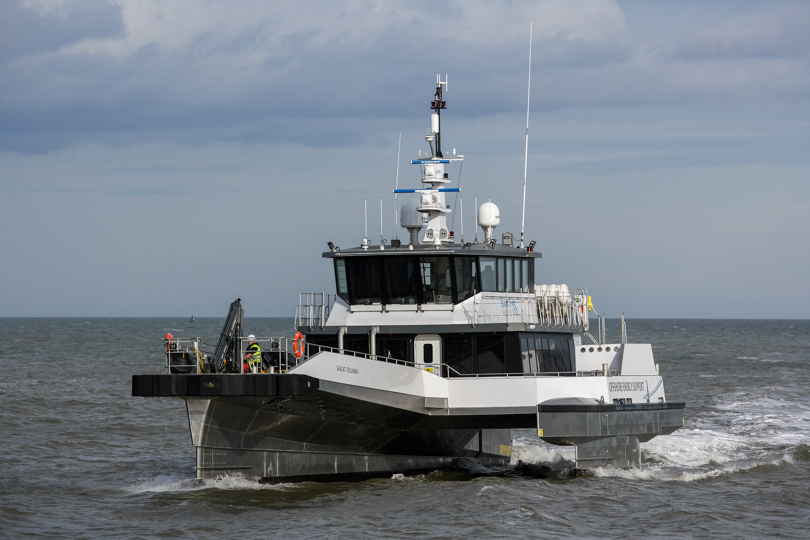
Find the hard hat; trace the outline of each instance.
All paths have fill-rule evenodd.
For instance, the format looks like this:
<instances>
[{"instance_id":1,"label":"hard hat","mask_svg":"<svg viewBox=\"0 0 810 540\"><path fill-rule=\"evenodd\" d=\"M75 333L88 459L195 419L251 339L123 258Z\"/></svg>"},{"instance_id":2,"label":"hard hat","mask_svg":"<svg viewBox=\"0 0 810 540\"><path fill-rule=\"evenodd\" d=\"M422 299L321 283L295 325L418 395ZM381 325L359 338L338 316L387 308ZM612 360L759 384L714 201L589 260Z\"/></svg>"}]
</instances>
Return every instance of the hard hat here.
<instances>
[{"instance_id":1,"label":"hard hat","mask_svg":"<svg viewBox=\"0 0 810 540\"><path fill-rule=\"evenodd\" d=\"M251 341L255 341L255 335L251 334L248 336L248 340Z\"/></svg>"}]
</instances>

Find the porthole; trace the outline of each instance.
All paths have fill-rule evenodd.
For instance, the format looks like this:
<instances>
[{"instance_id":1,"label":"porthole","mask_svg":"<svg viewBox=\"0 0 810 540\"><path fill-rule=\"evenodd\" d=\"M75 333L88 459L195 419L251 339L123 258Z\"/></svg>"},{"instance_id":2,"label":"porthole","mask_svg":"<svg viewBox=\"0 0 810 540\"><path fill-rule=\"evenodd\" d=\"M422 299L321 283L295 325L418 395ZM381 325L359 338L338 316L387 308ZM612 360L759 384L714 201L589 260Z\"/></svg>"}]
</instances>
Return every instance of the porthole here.
<instances>
[{"instance_id":1,"label":"porthole","mask_svg":"<svg viewBox=\"0 0 810 540\"><path fill-rule=\"evenodd\" d=\"M589 350L589 352L594 352L594 348L592 347L590 347Z\"/></svg>"},{"instance_id":2,"label":"porthole","mask_svg":"<svg viewBox=\"0 0 810 540\"><path fill-rule=\"evenodd\" d=\"M582 353L586 352L586 348L584 347L582 347L581 350Z\"/></svg>"},{"instance_id":3,"label":"porthole","mask_svg":"<svg viewBox=\"0 0 810 540\"><path fill-rule=\"evenodd\" d=\"M602 352L602 347L598 347L597 351L600 352Z\"/></svg>"},{"instance_id":4,"label":"porthole","mask_svg":"<svg viewBox=\"0 0 810 540\"><path fill-rule=\"evenodd\" d=\"M607 348L606 346L606 351L609 352L611 351L611 347L609 345Z\"/></svg>"}]
</instances>

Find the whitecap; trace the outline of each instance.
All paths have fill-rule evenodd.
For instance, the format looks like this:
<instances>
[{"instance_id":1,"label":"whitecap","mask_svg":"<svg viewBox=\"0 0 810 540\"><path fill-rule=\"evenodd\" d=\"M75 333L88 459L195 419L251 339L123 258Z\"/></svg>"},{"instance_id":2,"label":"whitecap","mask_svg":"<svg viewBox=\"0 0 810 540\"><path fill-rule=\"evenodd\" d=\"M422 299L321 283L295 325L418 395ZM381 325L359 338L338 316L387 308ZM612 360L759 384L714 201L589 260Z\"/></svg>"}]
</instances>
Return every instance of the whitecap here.
<instances>
[{"instance_id":1,"label":"whitecap","mask_svg":"<svg viewBox=\"0 0 810 540\"><path fill-rule=\"evenodd\" d=\"M286 483L272 484L261 483L257 480L240 476L222 476L215 479L199 479L183 478L172 475L159 475L151 479L139 482L134 485L125 487L125 491L132 493L170 493L199 491L209 489L234 490L279 490L293 488L299 484L284 484Z\"/></svg>"},{"instance_id":2,"label":"whitecap","mask_svg":"<svg viewBox=\"0 0 810 540\"><path fill-rule=\"evenodd\" d=\"M510 464L515 464L519 461L532 464L555 463L563 461L573 461L574 457L574 448L569 446L554 446L544 442L539 439L532 439L524 437L520 437L513 440Z\"/></svg>"}]
</instances>

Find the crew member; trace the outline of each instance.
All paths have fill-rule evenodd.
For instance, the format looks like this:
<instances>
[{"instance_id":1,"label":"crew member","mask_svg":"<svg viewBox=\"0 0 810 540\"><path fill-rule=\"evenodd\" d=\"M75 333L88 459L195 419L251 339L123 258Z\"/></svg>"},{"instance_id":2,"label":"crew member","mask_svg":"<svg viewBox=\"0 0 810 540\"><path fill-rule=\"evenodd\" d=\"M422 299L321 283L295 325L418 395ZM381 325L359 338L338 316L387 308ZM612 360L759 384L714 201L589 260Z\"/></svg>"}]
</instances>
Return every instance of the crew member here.
<instances>
[{"instance_id":1,"label":"crew member","mask_svg":"<svg viewBox=\"0 0 810 540\"><path fill-rule=\"evenodd\" d=\"M258 373L261 365L261 351L259 346L255 341L255 336L252 334L248 336L248 346L245 354L243 357L243 362L246 362L249 366L250 373Z\"/></svg>"}]
</instances>

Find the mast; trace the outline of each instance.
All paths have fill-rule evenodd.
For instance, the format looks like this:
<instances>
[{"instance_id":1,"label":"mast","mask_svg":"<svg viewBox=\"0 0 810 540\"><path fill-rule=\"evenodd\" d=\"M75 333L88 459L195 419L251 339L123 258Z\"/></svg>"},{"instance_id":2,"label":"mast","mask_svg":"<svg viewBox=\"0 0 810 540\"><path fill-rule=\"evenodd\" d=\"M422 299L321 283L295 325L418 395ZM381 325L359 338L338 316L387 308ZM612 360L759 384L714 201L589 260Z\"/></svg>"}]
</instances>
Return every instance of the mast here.
<instances>
[{"instance_id":1,"label":"mast","mask_svg":"<svg viewBox=\"0 0 810 540\"><path fill-rule=\"evenodd\" d=\"M422 244L431 244L438 247L445 243L452 243L453 239L447 226L445 214L451 212L450 206L446 204L445 194L449 192L459 192L460 188L449 188L443 187L450 182L449 175L445 172L445 165L455 162L461 162L464 156L455 154L455 149L445 157L441 149L440 120L440 111L446 108L446 103L443 99L443 92L447 86L447 74L444 81L437 75L435 92L430 107L432 111L430 118L430 133L424 136L430 147L430 155L422 159L420 150L419 157L410 163L422 166L422 181L423 187L419 189L395 189L395 193L415 193L421 195L421 204L414 209L419 213L427 215L427 222Z\"/></svg>"},{"instance_id":2,"label":"mast","mask_svg":"<svg viewBox=\"0 0 810 540\"><path fill-rule=\"evenodd\" d=\"M445 81L441 81L440 75L437 75L436 90L433 101L431 103L431 109L435 110L431 117L431 130L435 137L436 144L434 157L443 157L441 149L440 120L440 116L441 110L446 109L446 103L443 99L443 86L447 86L447 74L445 77Z\"/></svg>"}]
</instances>

